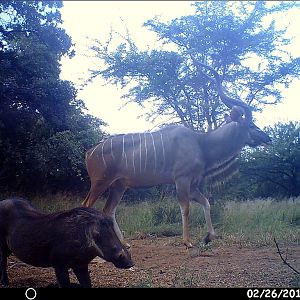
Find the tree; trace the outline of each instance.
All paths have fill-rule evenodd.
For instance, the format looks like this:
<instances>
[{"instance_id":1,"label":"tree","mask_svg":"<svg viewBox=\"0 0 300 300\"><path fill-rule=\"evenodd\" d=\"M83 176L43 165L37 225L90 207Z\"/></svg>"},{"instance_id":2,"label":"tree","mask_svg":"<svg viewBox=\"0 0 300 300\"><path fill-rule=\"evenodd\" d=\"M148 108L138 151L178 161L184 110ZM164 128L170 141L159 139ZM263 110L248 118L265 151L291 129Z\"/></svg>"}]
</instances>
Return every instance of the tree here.
<instances>
[{"instance_id":1,"label":"tree","mask_svg":"<svg viewBox=\"0 0 300 300\"><path fill-rule=\"evenodd\" d=\"M174 116L183 124L192 128L202 130L211 130L218 127L223 120L223 108L220 103L213 84L203 73L203 69L199 66L198 61L208 64L219 72L226 87L233 94L241 98L258 111L266 104L274 104L281 101L280 86L288 86L292 79L299 76L300 57L294 58L284 47L290 43L290 39L285 37L286 29L277 29L275 19L278 14L283 14L294 8L299 8L299 4L295 2L282 2L271 3L264 1L247 2L241 1L202 1L193 3L195 10L195 14L178 18L166 23L162 22L157 19L149 20L143 24L149 29L155 32L162 43L161 49L139 50L128 32L120 43L116 41L113 31L108 42L95 41L91 48L95 56L100 59L102 66L91 71L89 81L100 75L108 83L116 84L127 89L124 98L142 105L147 101L153 103L153 110L150 116L154 118L162 114ZM119 33L116 38L121 38Z\"/></svg>"},{"instance_id":2,"label":"tree","mask_svg":"<svg viewBox=\"0 0 300 300\"><path fill-rule=\"evenodd\" d=\"M84 177L84 151L99 140L103 134L99 127L105 124L100 120L87 114L82 100L77 99L77 92L71 82L60 79L60 59L65 55L72 56L72 41L61 26L62 22L59 10L62 6L62 1L1 1L0 6L0 140L0 180L1 190L38 190L50 188L57 189L80 187Z\"/></svg>"},{"instance_id":3,"label":"tree","mask_svg":"<svg viewBox=\"0 0 300 300\"><path fill-rule=\"evenodd\" d=\"M256 188L256 193L265 196L286 196L288 197L300 195L300 124L297 122L290 122L286 123L278 123L266 129L272 140L272 145L263 151L261 149L257 149L252 152L244 152L242 171L243 169L243 177L248 180L251 179Z\"/></svg>"},{"instance_id":4,"label":"tree","mask_svg":"<svg viewBox=\"0 0 300 300\"><path fill-rule=\"evenodd\" d=\"M58 9L62 6L61 2L21 1L5 1L1 4L0 35L0 39L2 47L0 54L1 74L1 108L0 106L1 120L7 123L7 119L11 118L10 114L21 112L27 112L31 115L35 114L43 118L52 127L56 129L65 129L65 119L68 112L70 99L74 98L75 94L75 90L69 82L65 81L58 81L60 70L59 60L63 55L67 54L71 46L71 40L64 30L58 27L61 22L60 15ZM56 105L52 105L55 100Z\"/></svg>"}]
</instances>

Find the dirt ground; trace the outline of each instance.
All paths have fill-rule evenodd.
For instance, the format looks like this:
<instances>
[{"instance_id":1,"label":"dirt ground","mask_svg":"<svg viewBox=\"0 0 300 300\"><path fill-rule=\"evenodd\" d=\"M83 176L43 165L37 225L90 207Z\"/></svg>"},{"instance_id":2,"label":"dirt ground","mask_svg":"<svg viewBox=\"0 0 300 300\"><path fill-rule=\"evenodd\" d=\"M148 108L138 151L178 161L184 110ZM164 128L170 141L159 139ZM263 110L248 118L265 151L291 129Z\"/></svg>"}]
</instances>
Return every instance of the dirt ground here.
<instances>
[{"instance_id":1,"label":"dirt ground","mask_svg":"<svg viewBox=\"0 0 300 300\"><path fill-rule=\"evenodd\" d=\"M132 257L135 263L133 270L124 270L115 268L111 263L96 260L92 261L89 266L93 287L208 287L212 288L217 287L299 287L300 280L290 268L284 265L277 252L276 247L264 247L254 248L231 245L212 244L209 248L197 248L187 249L183 246L179 237L151 238L130 240ZM10 281L10 287L45 287L54 286L56 279L52 268L42 269L19 263L15 256L9 258L8 274ZM300 245L290 245L281 249L291 265L300 270ZM77 282L71 271L71 282Z\"/></svg>"}]
</instances>

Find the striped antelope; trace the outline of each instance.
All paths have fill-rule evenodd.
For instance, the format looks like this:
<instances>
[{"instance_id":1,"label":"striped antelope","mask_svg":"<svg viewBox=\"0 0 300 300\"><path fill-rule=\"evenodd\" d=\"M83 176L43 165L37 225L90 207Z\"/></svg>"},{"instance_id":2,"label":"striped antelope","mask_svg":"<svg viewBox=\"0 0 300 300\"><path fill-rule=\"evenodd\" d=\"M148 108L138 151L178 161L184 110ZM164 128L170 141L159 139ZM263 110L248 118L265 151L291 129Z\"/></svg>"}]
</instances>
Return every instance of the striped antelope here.
<instances>
[{"instance_id":1,"label":"striped antelope","mask_svg":"<svg viewBox=\"0 0 300 300\"><path fill-rule=\"evenodd\" d=\"M111 136L86 152L86 163L91 182L91 187L83 205L88 207L92 206L100 195L109 188L110 192L103 209L105 213L113 218L115 230L121 241L125 241L116 221L115 214L117 206L127 188L149 187L161 184L175 183L181 211L183 231L183 242L188 247L193 247L190 241L188 224L189 208L189 201L194 200L202 205L208 230L203 242L208 243L216 236L211 220L209 200L199 191L199 187L205 177L229 176L235 169L235 161L242 148L247 145L253 147L270 143L270 138L253 123L251 111L248 105L241 101L227 96L223 91L218 73L210 67L199 63L213 74L220 98L231 110L230 116L227 117L226 124L213 131L206 133L197 132L182 126L170 126L154 132L135 133Z\"/></svg>"}]
</instances>

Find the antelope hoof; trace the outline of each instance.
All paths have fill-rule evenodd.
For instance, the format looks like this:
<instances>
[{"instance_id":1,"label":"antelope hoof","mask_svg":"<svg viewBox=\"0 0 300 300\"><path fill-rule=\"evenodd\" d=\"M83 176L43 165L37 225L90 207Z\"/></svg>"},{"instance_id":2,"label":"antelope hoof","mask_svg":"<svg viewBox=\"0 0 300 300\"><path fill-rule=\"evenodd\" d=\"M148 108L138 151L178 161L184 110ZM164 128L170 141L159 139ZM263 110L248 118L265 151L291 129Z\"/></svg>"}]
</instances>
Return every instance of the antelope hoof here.
<instances>
[{"instance_id":1,"label":"antelope hoof","mask_svg":"<svg viewBox=\"0 0 300 300\"><path fill-rule=\"evenodd\" d=\"M189 241L184 241L184 245L189 249L189 248L193 248L193 246L191 242Z\"/></svg>"},{"instance_id":2,"label":"antelope hoof","mask_svg":"<svg viewBox=\"0 0 300 300\"><path fill-rule=\"evenodd\" d=\"M216 235L208 232L203 241L205 245L206 245L214 239L216 238Z\"/></svg>"}]
</instances>

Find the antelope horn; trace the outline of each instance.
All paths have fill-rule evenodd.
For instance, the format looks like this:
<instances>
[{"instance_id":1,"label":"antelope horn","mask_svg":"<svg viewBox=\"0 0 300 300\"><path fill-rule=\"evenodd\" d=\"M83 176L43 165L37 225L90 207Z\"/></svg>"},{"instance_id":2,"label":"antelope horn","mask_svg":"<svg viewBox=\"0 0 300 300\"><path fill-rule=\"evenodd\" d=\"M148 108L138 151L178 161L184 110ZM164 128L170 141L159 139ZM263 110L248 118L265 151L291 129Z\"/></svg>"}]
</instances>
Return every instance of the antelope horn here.
<instances>
[{"instance_id":1,"label":"antelope horn","mask_svg":"<svg viewBox=\"0 0 300 300\"><path fill-rule=\"evenodd\" d=\"M226 95L222 86L222 85L219 73L211 67L200 62L195 62L199 65L202 66L212 72L214 76L214 79L205 74L204 75L210 79L215 81L218 93L222 101L227 107L231 109L235 106L239 106L243 108L245 114L245 118L248 122L252 122L252 115L251 108L244 102L240 100L235 99Z\"/></svg>"}]
</instances>

